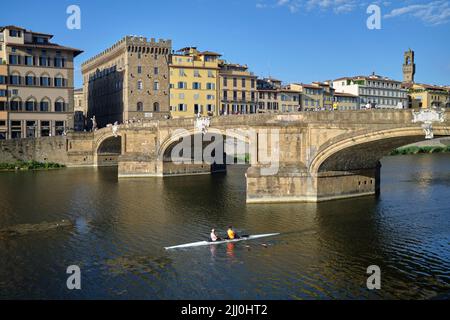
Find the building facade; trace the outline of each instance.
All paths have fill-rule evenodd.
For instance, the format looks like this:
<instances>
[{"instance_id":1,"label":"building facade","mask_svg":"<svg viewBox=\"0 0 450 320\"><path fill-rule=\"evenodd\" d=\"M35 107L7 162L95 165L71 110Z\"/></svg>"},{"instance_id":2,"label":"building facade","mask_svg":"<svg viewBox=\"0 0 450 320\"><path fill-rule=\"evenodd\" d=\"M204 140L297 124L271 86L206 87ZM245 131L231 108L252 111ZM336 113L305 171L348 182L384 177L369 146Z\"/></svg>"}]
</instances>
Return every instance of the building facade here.
<instances>
[{"instance_id":1,"label":"building facade","mask_svg":"<svg viewBox=\"0 0 450 320\"><path fill-rule=\"evenodd\" d=\"M74 130L77 131L83 131L86 129L87 123L87 111L86 109L84 96L82 87L74 90Z\"/></svg>"},{"instance_id":2,"label":"building facade","mask_svg":"<svg viewBox=\"0 0 450 320\"><path fill-rule=\"evenodd\" d=\"M258 79L257 83L258 97L258 113L279 113L296 112L300 111L300 91L296 91L282 86L282 81L271 78L266 78L262 79Z\"/></svg>"},{"instance_id":3,"label":"building facade","mask_svg":"<svg viewBox=\"0 0 450 320\"><path fill-rule=\"evenodd\" d=\"M219 58L221 55L210 51L200 52L194 47L180 49L176 54L172 54L170 58L170 106L171 114L174 118L185 117L193 117L197 115L204 115L214 116L218 114L219 98Z\"/></svg>"},{"instance_id":4,"label":"building facade","mask_svg":"<svg viewBox=\"0 0 450 320\"><path fill-rule=\"evenodd\" d=\"M334 93L333 104L333 109L336 110L342 111L351 110L359 110L360 108L359 100L358 96L346 93Z\"/></svg>"},{"instance_id":5,"label":"building facade","mask_svg":"<svg viewBox=\"0 0 450 320\"><path fill-rule=\"evenodd\" d=\"M91 58L82 64L83 90L88 119L95 117L99 128L118 121L119 123L149 118L150 119L159 118L169 115L169 61L172 45L171 40L157 40L134 36L126 36L111 47L99 54Z\"/></svg>"},{"instance_id":6,"label":"building facade","mask_svg":"<svg viewBox=\"0 0 450 320\"><path fill-rule=\"evenodd\" d=\"M325 106L324 102L325 100L325 89L321 86L314 84L292 83L286 87L291 90L300 92L300 106L302 111L315 111L324 110Z\"/></svg>"},{"instance_id":7,"label":"building facade","mask_svg":"<svg viewBox=\"0 0 450 320\"><path fill-rule=\"evenodd\" d=\"M437 108L450 108L450 92L449 88L439 86L423 84L412 84L408 90L408 94L410 98L410 107L415 109L424 108L436 107Z\"/></svg>"},{"instance_id":8,"label":"building facade","mask_svg":"<svg viewBox=\"0 0 450 320\"><path fill-rule=\"evenodd\" d=\"M0 138L25 138L61 135L73 127L73 117L74 103L73 98L74 58L83 51L50 42L54 35L30 31L16 26L6 26L0 28Z\"/></svg>"},{"instance_id":9,"label":"building facade","mask_svg":"<svg viewBox=\"0 0 450 320\"><path fill-rule=\"evenodd\" d=\"M238 114L249 114L257 112L257 77L253 73L249 71L246 65L233 64L221 61L219 65L220 89L220 109L219 114L223 115Z\"/></svg>"},{"instance_id":10,"label":"building facade","mask_svg":"<svg viewBox=\"0 0 450 320\"><path fill-rule=\"evenodd\" d=\"M359 97L360 109L370 108L397 109L407 108L408 104L407 90L402 87L402 83L388 78L373 74L369 76L344 77L333 81L333 87L337 93L348 93Z\"/></svg>"}]
</instances>

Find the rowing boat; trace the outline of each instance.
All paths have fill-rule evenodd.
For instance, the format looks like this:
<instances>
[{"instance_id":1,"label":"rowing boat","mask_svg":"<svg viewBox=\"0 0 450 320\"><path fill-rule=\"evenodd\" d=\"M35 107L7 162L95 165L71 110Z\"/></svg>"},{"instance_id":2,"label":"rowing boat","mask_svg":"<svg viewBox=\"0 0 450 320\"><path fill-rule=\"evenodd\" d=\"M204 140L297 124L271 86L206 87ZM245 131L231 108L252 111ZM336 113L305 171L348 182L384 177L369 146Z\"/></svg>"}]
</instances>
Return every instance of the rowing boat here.
<instances>
[{"instance_id":1,"label":"rowing boat","mask_svg":"<svg viewBox=\"0 0 450 320\"><path fill-rule=\"evenodd\" d=\"M279 235L279 233L274 233L270 234L264 234L258 235L244 236L238 239L230 240L225 240L213 242L207 241L203 241L191 243L175 246L169 247L165 247L166 250L180 249L184 248L199 247L203 246L216 245L228 243L232 243L236 242L253 240L263 238L275 236Z\"/></svg>"}]
</instances>

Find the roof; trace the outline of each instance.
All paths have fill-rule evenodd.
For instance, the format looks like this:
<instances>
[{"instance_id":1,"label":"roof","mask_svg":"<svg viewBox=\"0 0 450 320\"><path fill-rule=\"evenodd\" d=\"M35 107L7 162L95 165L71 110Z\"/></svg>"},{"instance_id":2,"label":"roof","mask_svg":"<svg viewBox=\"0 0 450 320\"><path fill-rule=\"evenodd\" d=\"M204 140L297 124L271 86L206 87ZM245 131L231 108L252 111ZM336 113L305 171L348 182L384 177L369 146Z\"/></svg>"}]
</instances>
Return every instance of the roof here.
<instances>
[{"instance_id":1,"label":"roof","mask_svg":"<svg viewBox=\"0 0 450 320\"><path fill-rule=\"evenodd\" d=\"M448 87L433 85L425 84L415 83L414 85L413 83L411 87L415 85L418 86L423 87L425 89L436 90L440 90L445 91L450 89Z\"/></svg>"},{"instance_id":2,"label":"roof","mask_svg":"<svg viewBox=\"0 0 450 320\"><path fill-rule=\"evenodd\" d=\"M53 38L53 36L52 34L37 32L33 32L35 31L25 29L25 28L13 25L9 25L5 26L0 26L0 32L1 32L6 29L15 29L20 30L34 34L39 35L47 36L51 38Z\"/></svg>"},{"instance_id":3,"label":"roof","mask_svg":"<svg viewBox=\"0 0 450 320\"><path fill-rule=\"evenodd\" d=\"M357 96L352 94L341 92L335 92L334 95L336 96L351 97L357 98Z\"/></svg>"},{"instance_id":4,"label":"roof","mask_svg":"<svg viewBox=\"0 0 450 320\"><path fill-rule=\"evenodd\" d=\"M373 74L368 76L364 75L360 75L351 77L342 77L334 80L332 81L351 80L362 80L360 79L369 80L375 80L384 81L395 82L397 83L401 81L394 80L387 77L380 76L380 75Z\"/></svg>"},{"instance_id":5,"label":"roof","mask_svg":"<svg viewBox=\"0 0 450 320\"><path fill-rule=\"evenodd\" d=\"M221 54L209 51L205 51L198 54L200 55L215 56L222 56Z\"/></svg>"},{"instance_id":6,"label":"roof","mask_svg":"<svg viewBox=\"0 0 450 320\"><path fill-rule=\"evenodd\" d=\"M83 51L78 49L59 45L54 43L40 44L17 44L13 43L15 44L10 44L16 47L36 48L61 50L62 50L75 52L74 53L74 57L78 56L79 54L83 53Z\"/></svg>"}]
</instances>

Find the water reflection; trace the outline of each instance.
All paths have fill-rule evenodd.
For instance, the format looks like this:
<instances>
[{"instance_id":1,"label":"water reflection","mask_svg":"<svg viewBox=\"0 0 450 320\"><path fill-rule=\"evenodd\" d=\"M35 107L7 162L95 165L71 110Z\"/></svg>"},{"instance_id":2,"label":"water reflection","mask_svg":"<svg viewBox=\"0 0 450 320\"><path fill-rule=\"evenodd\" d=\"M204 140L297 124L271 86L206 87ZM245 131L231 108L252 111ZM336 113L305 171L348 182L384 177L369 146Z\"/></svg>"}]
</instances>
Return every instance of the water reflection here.
<instances>
[{"instance_id":1,"label":"water reflection","mask_svg":"<svg viewBox=\"0 0 450 320\"><path fill-rule=\"evenodd\" d=\"M156 179L118 180L116 169L71 169L49 172L7 173L0 176L0 228L19 224L70 219L76 222L75 229L29 235L0 241L0 298L58 298L81 299L91 298L184 299L206 298L205 289L209 298L239 299L418 298L435 297L449 291L450 277L450 218L450 155L422 155L390 158L383 160L381 196L337 201L315 204L245 205L245 167L234 167L225 175ZM163 250L166 246L205 240L213 227L223 236L230 224L238 227L237 232L243 234L258 234L280 232L280 237L202 247L170 252ZM83 291L75 293L64 291L65 267L76 263L83 269ZM373 293L365 288L367 267L374 264L381 266L383 278L383 290Z\"/></svg>"}]
</instances>

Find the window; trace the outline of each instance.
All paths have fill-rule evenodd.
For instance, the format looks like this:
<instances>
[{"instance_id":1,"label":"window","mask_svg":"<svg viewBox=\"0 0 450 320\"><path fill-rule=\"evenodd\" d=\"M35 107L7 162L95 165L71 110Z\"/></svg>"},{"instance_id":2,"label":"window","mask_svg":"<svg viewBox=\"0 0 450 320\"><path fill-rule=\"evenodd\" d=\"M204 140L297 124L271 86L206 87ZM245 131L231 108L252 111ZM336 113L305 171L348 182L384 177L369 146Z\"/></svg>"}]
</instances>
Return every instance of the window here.
<instances>
[{"instance_id":1,"label":"window","mask_svg":"<svg viewBox=\"0 0 450 320\"><path fill-rule=\"evenodd\" d=\"M42 77L40 77L40 85L43 86L47 87L50 86L50 78L46 76Z\"/></svg>"},{"instance_id":2,"label":"window","mask_svg":"<svg viewBox=\"0 0 450 320\"><path fill-rule=\"evenodd\" d=\"M41 121L41 136L43 137L50 136L50 121Z\"/></svg>"},{"instance_id":3,"label":"window","mask_svg":"<svg viewBox=\"0 0 450 320\"><path fill-rule=\"evenodd\" d=\"M213 95L207 95L207 100L214 100L215 98L215 96Z\"/></svg>"},{"instance_id":4,"label":"window","mask_svg":"<svg viewBox=\"0 0 450 320\"><path fill-rule=\"evenodd\" d=\"M227 83L228 81L227 77L224 77L223 80L223 86L226 87L227 87Z\"/></svg>"},{"instance_id":5,"label":"window","mask_svg":"<svg viewBox=\"0 0 450 320\"><path fill-rule=\"evenodd\" d=\"M185 104L179 104L178 107L178 111L184 112L187 111L187 105Z\"/></svg>"},{"instance_id":6,"label":"window","mask_svg":"<svg viewBox=\"0 0 450 320\"><path fill-rule=\"evenodd\" d=\"M208 77L213 78L214 78L214 72L212 70L208 70Z\"/></svg>"},{"instance_id":7,"label":"window","mask_svg":"<svg viewBox=\"0 0 450 320\"><path fill-rule=\"evenodd\" d=\"M22 102L19 100L14 100L10 102L10 110L13 111L21 111L22 107Z\"/></svg>"},{"instance_id":8,"label":"window","mask_svg":"<svg viewBox=\"0 0 450 320\"><path fill-rule=\"evenodd\" d=\"M253 79L251 79L251 88L255 88L255 80Z\"/></svg>"},{"instance_id":9,"label":"window","mask_svg":"<svg viewBox=\"0 0 450 320\"><path fill-rule=\"evenodd\" d=\"M156 101L153 105L153 111L155 112L159 112L160 110L159 103L157 102Z\"/></svg>"},{"instance_id":10,"label":"window","mask_svg":"<svg viewBox=\"0 0 450 320\"><path fill-rule=\"evenodd\" d=\"M6 84L6 76L0 75L0 84Z\"/></svg>"},{"instance_id":11,"label":"window","mask_svg":"<svg viewBox=\"0 0 450 320\"><path fill-rule=\"evenodd\" d=\"M211 104L208 104L207 107L207 111L210 112L214 112L215 106Z\"/></svg>"},{"instance_id":12,"label":"window","mask_svg":"<svg viewBox=\"0 0 450 320\"><path fill-rule=\"evenodd\" d=\"M192 89L197 90L201 89L201 83L197 82L193 82L192 87Z\"/></svg>"},{"instance_id":13,"label":"window","mask_svg":"<svg viewBox=\"0 0 450 320\"><path fill-rule=\"evenodd\" d=\"M21 37L21 31L12 29L13 30L9 30L9 33L10 37Z\"/></svg>"},{"instance_id":14,"label":"window","mask_svg":"<svg viewBox=\"0 0 450 320\"><path fill-rule=\"evenodd\" d=\"M245 88L246 86L246 81L244 77L242 80L242 87Z\"/></svg>"},{"instance_id":15,"label":"window","mask_svg":"<svg viewBox=\"0 0 450 320\"><path fill-rule=\"evenodd\" d=\"M142 112L143 110L143 103L142 102L138 102L137 105L137 110L138 112Z\"/></svg>"},{"instance_id":16,"label":"window","mask_svg":"<svg viewBox=\"0 0 450 320\"><path fill-rule=\"evenodd\" d=\"M157 81L155 81L153 85L153 89L154 91L158 91L159 89L159 82Z\"/></svg>"},{"instance_id":17,"label":"window","mask_svg":"<svg viewBox=\"0 0 450 320\"><path fill-rule=\"evenodd\" d=\"M142 66L138 66L137 69L137 73L140 74L142 73Z\"/></svg>"},{"instance_id":18,"label":"window","mask_svg":"<svg viewBox=\"0 0 450 320\"><path fill-rule=\"evenodd\" d=\"M194 70L194 77L200 77L200 73L199 70Z\"/></svg>"},{"instance_id":19,"label":"window","mask_svg":"<svg viewBox=\"0 0 450 320\"><path fill-rule=\"evenodd\" d=\"M43 56L39 57L39 65L42 66L48 67L49 66L47 57L41 57Z\"/></svg>"},{"instance_id":20,"label":"window","mask_svg":"<svg viewBox=\"0 0 450 320\"><path fill-rule=\"evenodd\" d=\"M183 77L186 76L184 69L179 69L179 76Z\"/></svg>"},{"instance_id":21,"label":"window","mask_svg":"<svg viewBox=\"0 0 450 320\"><path fill-rule=\"evenodd\" d=\"M64 85L64 79L61 77L56 77L54 80L54 86L57 87L63 87Z\"/></svg>"},{"instance_id":22,"label":"window","mask_svg":"<svg viewBox=\"0 0 450 320\"><path fill-rule=\"evenodd\" d=\"M48 112L49 110L49 102L45 100L44 100L40 102L40 111L43 112Z\"/></svg>"},{"instance_id":23,"label":"window","mask_svg":"<svg viewBox=\"0 0 450 320\"><path fill-rule=\"evenodd\" d=\"M65 128L64 121L55 121L55 132L56 136L62 136L64 134Z\"/></svg>"},{"instance_id":24,"label":"window","mask_svg":"<svg viewBox=\"0 0 450 320\"><path fill-rule=\"evenodd\" d=\"M56 102L55 103L55 112L64 112L65 110L65 103L62 101L58 101Z\"/></svg>"},{"instance_id":25,"label":"window","mask_svg":"<svg viewBox=\"0 0 450 320\"><path fill-rule=\"evenodd\" d=\"M33 57L31 56L25 56L25 65L30 66L34 65L33 64Z\"/></svg>"},{"instance_id":26,"label":"window","mask_svg":"<svg viewBox=\"0 0 450 320\"><path fill-rule=\"evenodd\" d=\"M63 68L65 67L65 63L64 59L60 57L56 57L54 60L54 66L58 68Z\"/></svg>"},{"instance_id":27,"label":"window","mask_svg":"<svg viewBox=\"0 0 450 320\"><path fill-rule=\"evenodd\" d=\"M185 82L178 82L178 89L186 89L187 87L187 83Z\"/></svg>"},{"instance_id":28,"label":"window","mask_svg":"<svg viewBox=\"0 0 450 320\"><path fill-rule=\"evenodd\" d=\"M10 84L15 85L20 85L20 76L18 75L11 75L10 78Z\"/></svg>"},{"instance_id":29,"label":"window","mask_svg":"<svg viewBox=\"0 0 450 320\"><path fill-rule=\"evenodd\" d=\"M29 101L26 101L25 108L26 111L34 111L35 109L35 101L31 100L27 100Z\"/></svg>"},{"instance_id":30,"label":"window","mask_svg":"<svg viewBox=\"0 0 450 320\"><path fill-rule=\"evenodd\" d=\"M207 90L215 90L215 84L213 83L207 83Z\"/></svg>"},{"instance_id":31,"label":"window","mask_svg":"<svg viewBox=\"0 0 450 320\"><path fill-rule=\"evenodd\" d=\"M223 96L224 100L227 100L228 98L228 93L225 89L223 92Z\"/></svg>"},{"instance_id":32,"label":"window","mask_svg":"<svg viewBox=\"0 0 450 320\"><path fill-rule=\"evenodd\" d=\"M140 79L137 83L137 88L138 90L142 90L143 88L143 83Z\"/></svg>"},{"instance_id":33,"label":"window","mask_svg":"<svg viewBox=\"0 0 450 320\"><path fill-rule=\"evenodd\" d=\"M154 75L158 75L159 73L159 68L158 67L154 67Z\"/></svg>"},{"instance_id":34,"label":"window","mask_svg":"<svg viewBox=\"0 0 450 320\"><path fill-rule=\"evenodd\" d=\"M233 78L233 87L237 87L237 78Z\"/></svg>"},{"instance_id":35,"label":"window","mask_svg":"<svg viewBox=\"0 0 450 320\"><path fill-rule=\"evenodd\" d=\"M6 97L7 95L7 90L0 90L0 97Z\"/></svg>"},{"instance_id":36,"label":"window","mask_svg":"<svg viewBox=\"0 0 450 320\"><path fill-rule=\"evenodd\" d=\"M19 56L15 55L9 55L9 64L13 65L17 65L19 64L19 60L20 60Z\"/></svg>"},{"instance_id":37,"label":"window","mask_svg":"<svg viewBox=\"0 0 450 320\"><path fill-rule=\"evenodd\" d=\"M183 93L179 93L179 98L180 100L184 100L185 98L185 94Z\"/></svg>"}]
</instances>

